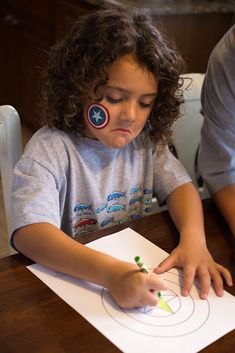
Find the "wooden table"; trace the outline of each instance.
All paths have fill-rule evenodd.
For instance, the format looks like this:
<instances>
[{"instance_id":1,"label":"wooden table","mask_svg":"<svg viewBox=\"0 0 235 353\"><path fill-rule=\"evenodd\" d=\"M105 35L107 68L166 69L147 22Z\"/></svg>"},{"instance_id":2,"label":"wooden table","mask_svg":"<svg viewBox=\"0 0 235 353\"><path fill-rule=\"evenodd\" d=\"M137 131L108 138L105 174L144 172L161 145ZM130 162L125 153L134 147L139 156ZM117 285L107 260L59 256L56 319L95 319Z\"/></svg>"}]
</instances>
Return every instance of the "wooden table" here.
<instances>
[{"instance_id":1,"label":"wooden table","mask_svg":"<svg viewBox=\"0 0 235 353\"><path fill-rule=\"evenodd\" d=\"M88 353L101 352L108 353L121 352L117 348L75 311L55 294L24 266L33 262L19 254L0 259L0 353L24 353L28 352L37 353ZM178 243L178 234L166 211L139 220L117 226L92 234L82 236L79 240L85 243L129 226L169 253ZM215 259L230 269L235 280L235 267L232 257L232 238L227 226L209 199L204 204L205 222L208 246ZM202 353L235 353L235 330L204 349ZM235 287L225 289L235 296Z\"/></svg>"}]
</instances>

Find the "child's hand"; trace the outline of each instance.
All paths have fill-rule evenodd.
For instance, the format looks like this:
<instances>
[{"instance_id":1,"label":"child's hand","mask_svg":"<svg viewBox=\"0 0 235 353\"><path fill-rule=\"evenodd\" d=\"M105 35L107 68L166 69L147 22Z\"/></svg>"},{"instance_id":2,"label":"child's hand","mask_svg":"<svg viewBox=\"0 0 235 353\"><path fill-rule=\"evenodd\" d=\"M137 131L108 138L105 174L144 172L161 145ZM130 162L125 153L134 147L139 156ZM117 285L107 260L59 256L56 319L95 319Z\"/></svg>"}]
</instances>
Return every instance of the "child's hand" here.
<instances>
[{"instance_id":1,"label":"child's hand","mask_svg":"<svg viewBox=\"0 0 235 353\"><path fill-rule=\"evenodd\" d=\"M127 308L142 307L148 305L153 306L157 305L158 301L158 297L155 293L166 288L165 284L162 278L155 273L143 273L138 269L137 265L121 261L119 261L116 265L111 267L107 287L110 291L112 296L119 306Z\"/></svg>"},{"instance_id":2,"label":"child's hand","mask_svg":"<svg viewBox=\"0 0 235 353\"><path fill-rule=\"evenodd\" d=\"M223 278L228 286L233 286L232 279L230 272L224 267L214 261L207 248L206 245L198 244L195 241L194 245L190 240L190 243L184 242L183 244L179 244L173 251L158 267L153 270L157 273L161 273L173 267L181 267L183 270L184 278L183 282L182 295L187 296L191 289L196 274L199 278L200 284L200 299L206 299L208 295L211 284L211 281L213 281L215 291L218 296L223 296Z\"/></svg>"}]
</instances>

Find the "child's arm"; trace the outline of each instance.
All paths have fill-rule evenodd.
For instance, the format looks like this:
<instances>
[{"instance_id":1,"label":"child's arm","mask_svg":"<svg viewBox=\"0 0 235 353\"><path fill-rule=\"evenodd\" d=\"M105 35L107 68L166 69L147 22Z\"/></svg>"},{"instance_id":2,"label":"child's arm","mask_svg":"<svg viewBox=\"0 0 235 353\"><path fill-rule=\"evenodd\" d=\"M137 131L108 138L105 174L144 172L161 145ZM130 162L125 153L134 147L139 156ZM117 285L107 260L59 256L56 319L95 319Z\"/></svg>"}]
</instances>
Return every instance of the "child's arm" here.
<instances>
[{"instance_id":1,"label":"child's arm","mask_svg":"<svg viewBox=\"0 0 235 353\"><path fill-rule=\"evenodd\" d=\"M195 275L199 277L201 289L200 296L203 300L207 297L212 279L214 283L216 293L219 297L223 295L223 277L227 284L231 286L232 284L232 277L228 270L214 261L207 248L205 236L202 207L200 198L195 188L192 183L186 183L173 191L169 196L167 200L167 203L170 214L180 234L180 241L178 246L173 251L170 256L159 265L155 270L155 272L160 273L165 271L172 267L182 267L184 272L184 282L182 292L183 295L187 295L190 291Z\"/></svg>"},{"instance_id":2,"label":"child's arm","mask_svg":"<svg viewBox=\"0 0 235 353\"><path fill-rule=\"evenodd\" d=\"M160 277L153 273L146 274L141 272L135 264L124 262L105 254L91 249L79 243L54 226L47 223L39 223L23 227L17 230L14 235L14 246L21 252L33 260L57 271L85 280L101 285L109 289L113 297L118 304L123 307L141 307L147 305L156 305L158 300L156 295L151 290L158 291L165 288L164 282Z\"/></svg>"}]
</instances>

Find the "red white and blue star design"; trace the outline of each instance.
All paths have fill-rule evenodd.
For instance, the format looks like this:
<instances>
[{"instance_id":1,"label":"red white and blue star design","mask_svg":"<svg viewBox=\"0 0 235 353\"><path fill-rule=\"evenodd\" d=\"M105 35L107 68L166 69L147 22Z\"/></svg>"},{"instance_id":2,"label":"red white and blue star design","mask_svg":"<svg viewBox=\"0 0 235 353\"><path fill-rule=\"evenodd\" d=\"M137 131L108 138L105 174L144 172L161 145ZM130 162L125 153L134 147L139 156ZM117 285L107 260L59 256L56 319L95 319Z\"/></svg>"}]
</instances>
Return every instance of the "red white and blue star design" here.
<instances>
[{"instance_id":1,"label":"red white and blue star design","mask_svg":"<svg viewBox=\"0 0 235 353\"><path fill-rule=\"evenodd\" d=\"M88 108L87 116L88 120L88 121L94 128L99 129L103 128L108 124L109 120L110 119L109 114L106 108L100 104L91 104Z\"/></svg>"}]
</instances>

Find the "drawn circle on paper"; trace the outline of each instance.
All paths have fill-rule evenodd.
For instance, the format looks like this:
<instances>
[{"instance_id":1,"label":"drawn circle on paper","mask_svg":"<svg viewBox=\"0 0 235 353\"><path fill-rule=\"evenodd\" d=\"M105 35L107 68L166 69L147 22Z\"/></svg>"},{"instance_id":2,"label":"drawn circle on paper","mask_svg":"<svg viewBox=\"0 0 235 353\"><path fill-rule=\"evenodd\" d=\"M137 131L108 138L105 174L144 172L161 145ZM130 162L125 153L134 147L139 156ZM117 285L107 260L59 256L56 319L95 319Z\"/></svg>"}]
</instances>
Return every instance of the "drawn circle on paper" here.
<instances>
[{"instance_id":1,"label":"drawn circle on paper","mask_svg":"<svg viewBox=\"0 0 235 353\"><path fill-rule=\"evenodd\" d=\"M178 273L168 272L163 276L168 288L166 291L161 291L162 299L168 303L174 312L170 313L158 307L137 309L124 309L119 307L113 300L109 292L105 289L102 290L101 297L103 306L108 315L119 324L129 330L142 335L156 337L167 337L169 338L185 336L194 332L201 328L207 322L210 312L210 306L208 300L202 300L199 298L197 285L193 285L190 295L186 297L181 296L181 288L182 277Z\"/></svg>"}]
</instances>

